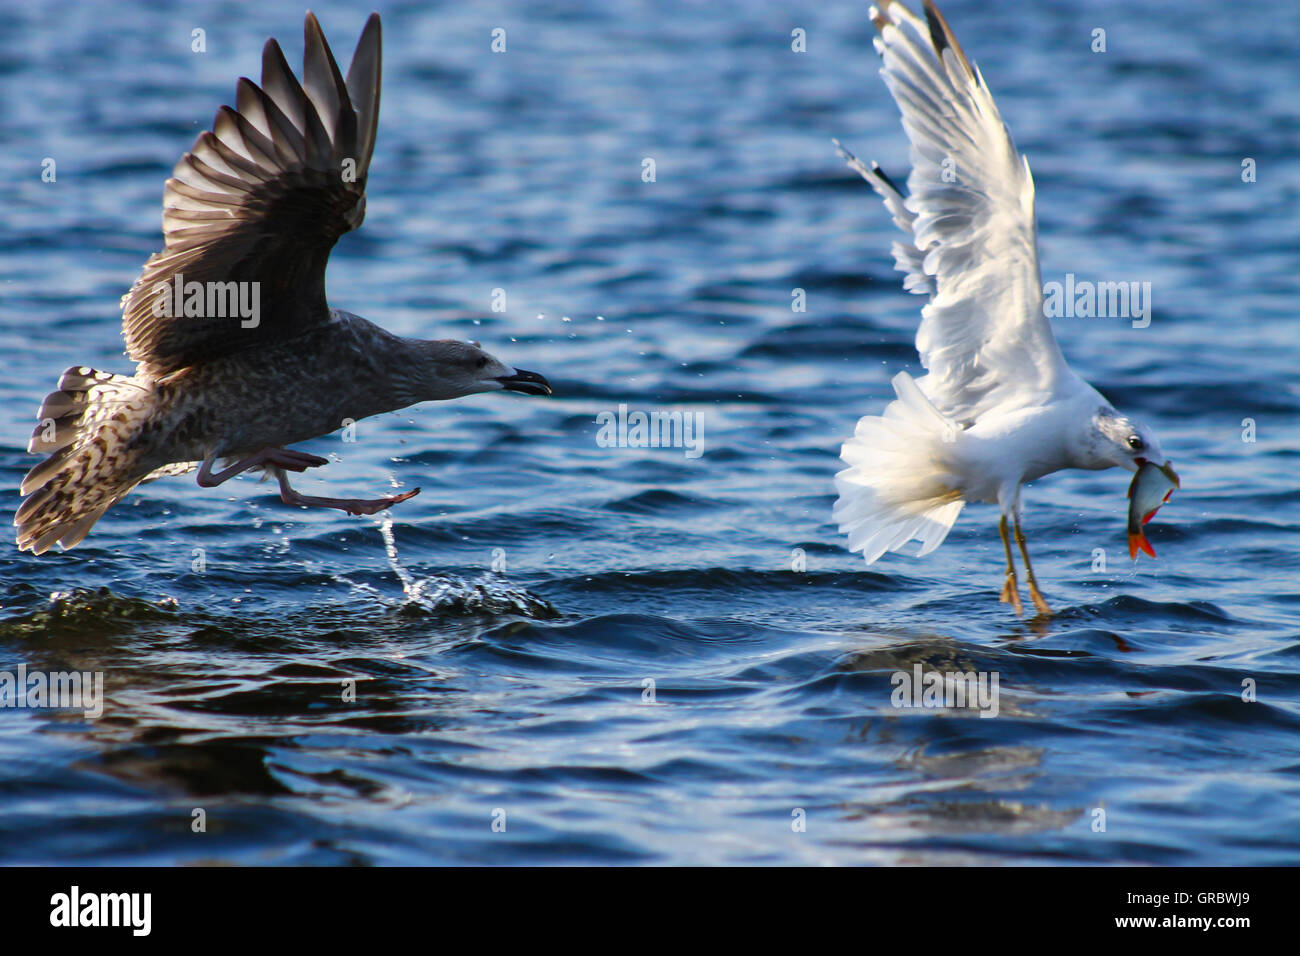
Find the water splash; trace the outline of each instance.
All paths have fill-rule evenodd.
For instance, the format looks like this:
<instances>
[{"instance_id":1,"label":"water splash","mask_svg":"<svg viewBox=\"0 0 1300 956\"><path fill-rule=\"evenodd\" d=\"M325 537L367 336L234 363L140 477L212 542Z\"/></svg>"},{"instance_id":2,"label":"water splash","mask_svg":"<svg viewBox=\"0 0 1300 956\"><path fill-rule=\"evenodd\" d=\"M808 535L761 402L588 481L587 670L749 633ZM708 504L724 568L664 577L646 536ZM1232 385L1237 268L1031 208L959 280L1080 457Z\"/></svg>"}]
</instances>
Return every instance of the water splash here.
<instances>
[{"instance_id":1,"label":"water splash","mask_svg":"<svg viewBox=\"0 0 1300 956\"><path fill-rule=\"evenodd\" d=\"M383 541L389 564L402 586L404 598L400 608L405 611L512 614L544 619L559 617L559 613L548 601L522 588L509 584L503 575L488 571L472 582L454 575L439 574L418 578L402 564L394 535L392 514L384 511L377 526Z\"/></svg>"},{"instance_id":2,"label":"water splash","mask_svg":"<svg viewBox=\"0 0 1300 956\"><path fill-rule=\"evenodd\" d=\"M390 566L402 584L403 590L408 600L418 600L421 588L421 584L405 569L400 560L393 530L393 519L390 511L383 511L381 515L381 519L378 525Z\"/></svg>"}]
</instances>

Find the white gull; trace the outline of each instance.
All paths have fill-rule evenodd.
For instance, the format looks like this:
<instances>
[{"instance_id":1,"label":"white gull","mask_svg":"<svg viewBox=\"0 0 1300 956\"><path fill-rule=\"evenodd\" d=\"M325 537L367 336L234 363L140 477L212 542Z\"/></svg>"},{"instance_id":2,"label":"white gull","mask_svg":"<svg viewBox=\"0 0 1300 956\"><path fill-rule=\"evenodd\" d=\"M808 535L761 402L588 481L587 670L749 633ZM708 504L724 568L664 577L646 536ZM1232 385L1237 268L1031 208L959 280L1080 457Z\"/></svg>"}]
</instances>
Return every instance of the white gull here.
<instances>
[{"instance_id":1,"label":"white gull","mask_svg":"<svg viewBox=\"0 0 1300 956\"><path fill-rule=\"evenodd\" d=\"M906 198L874 163L870 168L847 152L844 157L879 193L906 238L893 244L893 254L909 291L929 296L915 342L927 374L917 380L901 372L891 381L897 397L880 416L863 417L841 451L847 468L837 474L834 519L868 564L916 539L922 556L940 546L967 502L997 503L1007 567L1001 598L1023 612L1008 531L1009 519L1024 562L1030 594L1040 614L1051 614L1034 576L1021 526L1021 485L1063 469L1137 468L1164 458L1151 430L1121 413L1067 366L1044 312L1036 240L1034 188L1027 161L1019 154L980 73L965 56L940 12L926 0L924 22L897 2L882 2L871 10L885 81L901 111L912 163Z\"/></svg>"}]
</instances>

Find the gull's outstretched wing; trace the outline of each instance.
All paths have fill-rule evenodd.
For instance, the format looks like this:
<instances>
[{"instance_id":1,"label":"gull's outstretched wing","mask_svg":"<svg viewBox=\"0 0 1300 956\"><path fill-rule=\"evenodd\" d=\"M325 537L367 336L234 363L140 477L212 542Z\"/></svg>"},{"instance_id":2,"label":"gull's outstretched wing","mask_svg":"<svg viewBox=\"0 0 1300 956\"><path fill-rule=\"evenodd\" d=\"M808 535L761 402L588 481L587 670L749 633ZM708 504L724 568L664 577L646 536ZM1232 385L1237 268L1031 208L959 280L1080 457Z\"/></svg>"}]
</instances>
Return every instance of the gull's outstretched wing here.
<instances>
[{"instance_id":1,"label":"gull's outstretched wing","mask_svg":"<svg viewBox=\"0 0 1300 956\"><path fill-rule=\"evenodd\" d=\"M870 13L879 34L874 43L883 60L882 74L899 107L911 148L912 170L906 199L874 163L870 169L848 153L845 158L875 187L909 241L894 243L893 252L908 291L930 294L915 343L928 375L918 381L925 393L947 416L966 423L996 404L1032 401L1035 394L1050 394L1070 372L1043 311L1037 250L1033 183L1026 160L1018 153L979 71L968 61L939 11L925 0L926 22L892 0L880 0Z\"/></svg>"},{"instance_id":2,"label":"gull's outstretched wing","mask_svg":"<svg viewBox=\"0 0 1300 956\"><path fill-rule=\"evenodd\" d=\"M364 215L366 177L375 139L380 96L381 34L378 14L368 18L344 81L314 15L306 14L303 83L298 82L273 38L264 47L261 87L242 77L237 84L237 109L221 107L211 132L203 132L166 182L163 201L164 250L149 259L136 283L123 299L123 332L129 354L147 375L160 376L206 360L291 338L328 318L323 271L337 238L360 225ZM245 283L245 304L257 296L256 322L231 308L230 294L240 287L217 284ZM204 285L203 304L184 309L187 288L193 281ZM182 295L168 298L165 292L182 282Z\"/></svg>"}]
</instances>

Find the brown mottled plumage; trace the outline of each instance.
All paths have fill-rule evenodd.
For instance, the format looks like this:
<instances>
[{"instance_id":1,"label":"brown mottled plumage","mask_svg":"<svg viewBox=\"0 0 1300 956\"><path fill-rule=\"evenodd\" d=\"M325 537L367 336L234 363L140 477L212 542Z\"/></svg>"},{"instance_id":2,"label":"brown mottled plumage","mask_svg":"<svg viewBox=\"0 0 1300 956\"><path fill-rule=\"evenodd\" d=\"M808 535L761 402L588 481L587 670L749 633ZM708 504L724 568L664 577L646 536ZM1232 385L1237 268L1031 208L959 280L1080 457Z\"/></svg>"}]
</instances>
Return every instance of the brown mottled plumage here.
<instances>
[{"instance_id":1,"label":"brown mottled plumage","mask_svg":"<svg viewBox=\"0 0 1300 956\"><path fill-rule=\"evenodd\" d=\"M300 86L273 38L265 44L261 87L242 77L237 84L237 109L220 108L212 132L204 132L177 165L163 192L165 250L151 257L123 302L123 335L137 371L130 377L82 367L69 369L42 405L28 451L50 455L22 481L24 500L15 518L19 548L36 552L77 545L102 515L138 483L199 468L199 485L214 486L245 470L258 467L278 478L285 502L371 514L418 493L369 500L306 497L289 487L286 473L325 464L325 459L284 448L372 415L423 402L500 389L549 395L549 385L541 375L511 368L471 343L404 339L326 303L324 273L330 250L342 234L360 225L365 211L365 185L377 128L381 65L379 16L368 19L344 80L313 14L306 14L303 82ZM173 316L168 288L207 288L198 308ZM241 301L257 303L253 315L227 314L231 302L211 288L249 291ZM211 466L222 459L234 462L215 474Z\"/></svg>"}]
</instances>

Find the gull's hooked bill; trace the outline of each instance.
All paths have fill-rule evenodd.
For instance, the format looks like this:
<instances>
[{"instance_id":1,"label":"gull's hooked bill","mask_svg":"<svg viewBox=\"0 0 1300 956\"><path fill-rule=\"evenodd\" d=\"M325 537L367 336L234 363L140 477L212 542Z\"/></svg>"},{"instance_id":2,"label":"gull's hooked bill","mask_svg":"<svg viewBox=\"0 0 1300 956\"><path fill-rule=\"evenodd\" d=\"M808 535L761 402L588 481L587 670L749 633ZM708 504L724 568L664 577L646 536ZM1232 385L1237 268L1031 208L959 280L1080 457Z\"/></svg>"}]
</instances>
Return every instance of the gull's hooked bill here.
<instances>
[{"instance_id":1,"label":"gull's hooked bill","mask_svg":"<svg viewBox=\"0 0 1300 956\"><path fill-rule=\"evenodd\" d=\"M513 375L497 378L504 389L534 395L552 395L552 389L548 380L538 373L521 369L515 369Z\"/></svg>"},{"instance_id":2,"label":"gull's hooked bill","mask_svg":"<svg viewBox=\"0 0 1300 956\"><path fill-rule=\"evenodd\" d=\"M1162 465L1143 460L1130 485L1128 492L1130 503L1128 518L1128 534L1130 558L1136 560L1139 549L1155 558L1154 549L1144 534L1143 527L1163 504L1168 501L1174 489L1181 487L1179 478L1168 460Z\"/></svg>"}]
</instances>

